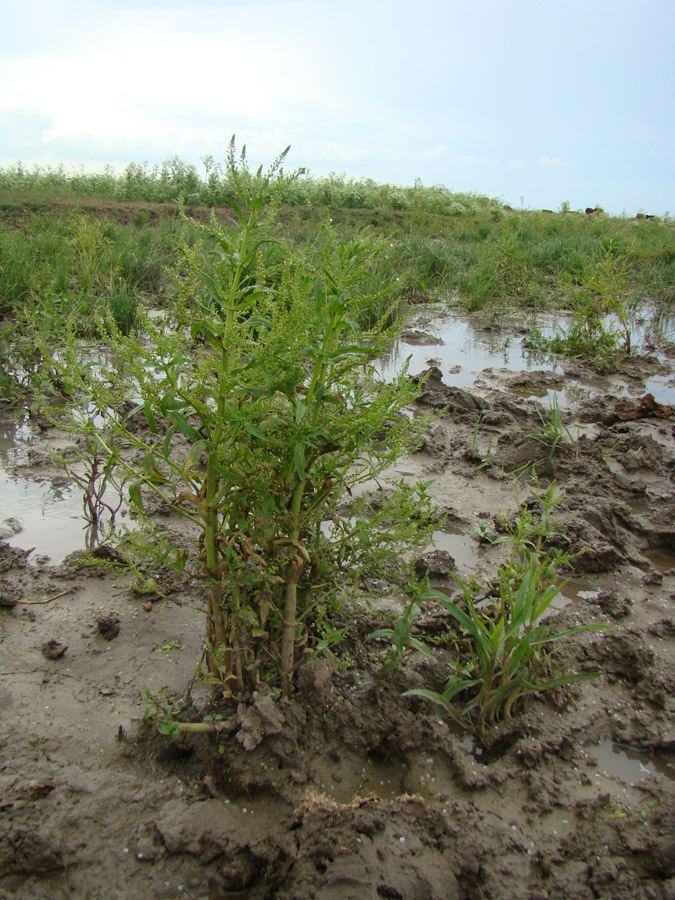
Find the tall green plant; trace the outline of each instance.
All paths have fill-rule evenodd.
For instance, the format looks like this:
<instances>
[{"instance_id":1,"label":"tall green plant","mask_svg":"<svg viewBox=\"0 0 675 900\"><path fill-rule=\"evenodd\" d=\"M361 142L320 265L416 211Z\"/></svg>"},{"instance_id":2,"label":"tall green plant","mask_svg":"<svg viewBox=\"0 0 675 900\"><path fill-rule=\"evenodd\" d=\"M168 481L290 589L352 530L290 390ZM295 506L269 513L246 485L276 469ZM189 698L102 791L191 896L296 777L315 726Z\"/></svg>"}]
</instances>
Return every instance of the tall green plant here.
<instances>
[{"instance_id":1,"label":"tall green plant","mask_svg":"<svg viewBox=\"0 0 675 900\"><path fill-rule=\"evenodd\" d=\"M68 379L73 398L88 393L115 441L132 500L140 509L151 491L198 527L196 542L174 547L176 565L191 558L201 565L209 586L206 633L210 676L227 692L240 693L260 679L278 676L288 692L300 653L313 639L312 616L355 579L397 559L402 542L419 543L433 526L423 491L413 504L409 487L401 484L379 514L389 516L390 530L375 533L357 516L346 541L344 521L334 530L324 526L338 519L337 505L357 484L376 479L395 458L420 441L427 420L412 421L402 413L416 391L404 374L389 386L375 382L371 363L393 339L382 323L367 332L360 327L361 313L382 304L379 288L375 296L369 277L381 248L361 234L343 242L328 226L316 246L305 252L285 244L280 271L270 280L262 248L274 238L274 208L283 184L283 153L266 173L249 171L243 152L238 158L232 144L228 160L236 227L221 225L214 217L199 229L206 240L183 244L175 282L176 304L170 326L144 322L145 339L122 335L108 319L118 371L78 366L78 347L71 342L58 375Z\"/></svg>"}]
</instances>

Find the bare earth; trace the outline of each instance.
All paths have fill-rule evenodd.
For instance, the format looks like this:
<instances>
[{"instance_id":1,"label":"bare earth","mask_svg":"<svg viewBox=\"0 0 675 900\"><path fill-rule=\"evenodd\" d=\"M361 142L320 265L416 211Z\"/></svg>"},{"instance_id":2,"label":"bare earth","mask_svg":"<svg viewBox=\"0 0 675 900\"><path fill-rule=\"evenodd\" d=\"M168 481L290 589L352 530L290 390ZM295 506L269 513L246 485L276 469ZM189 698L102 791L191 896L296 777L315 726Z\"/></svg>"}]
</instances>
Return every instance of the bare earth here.
<instances>
[{"instance_id":1,"label":"bare earth","mask_svg":"<svg viewBox=\"0 0 675 900\"><path fill-rule=\"evenodd\" d=\"M494 572L500 553L465 536L527 500L534 485L521 475L516 498L514 470L537 458L542 485L554 478L566 499L559 513L574 547L586 547L556 612L560 626L603 621L612 629L580 635L577 667L603 676L580 684L573 698L534 699L527 713L491 732L481 748L436 716L431 705L401 692L423 686L441 690L448 671L441 652L432 664L418 653L388 679L376 677L384 645L361 639L383 624L378 609L355 603L343 612L348 634L336 657L307 658L298 671L296 693L288 699L271 687L239 703L221 704L222 731L173 741L143 723L143 689L183 697L202 653L204 589L197 581L168 587L168 600L136 595L127 581L83 565L76 555L57 567L0 542L0 898L99 898L280 898L393 898L397 900L518 900L675 899L675 484L675 428L667 414L623 420L627 407L606 393L567 401L562 411L577 445L562 441L548 463L547 450L530 437L540 425L532 389L550 387L551 373L486 372L470 391L449 388L433 372L419 406L450 409L431 429L423 451L398 463L399 478L434 480L433 492L448 515L447 548L463 576ZM430 637L447 625L439 608L430 607L419 621L419 637ZM52 464L37 446L24 469L48 478ZM196 683L189 712L196 721L210 700L209 689ZM388 597L379 609L401 609L399 598ZM451 584L442 571L431 572L437 587ZM633 362L637 397L642 365Z\"/></svg>"}]
</instances>

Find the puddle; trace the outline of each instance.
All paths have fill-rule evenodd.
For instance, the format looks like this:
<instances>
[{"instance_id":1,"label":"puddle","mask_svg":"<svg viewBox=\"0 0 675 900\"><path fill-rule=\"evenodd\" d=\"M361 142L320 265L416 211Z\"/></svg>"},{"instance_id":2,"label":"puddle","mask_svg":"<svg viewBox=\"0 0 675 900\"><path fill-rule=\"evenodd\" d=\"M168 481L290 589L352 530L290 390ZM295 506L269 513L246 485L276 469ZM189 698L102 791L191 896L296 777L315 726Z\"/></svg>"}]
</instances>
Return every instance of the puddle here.
<instances>
[{"instance_id":1,"label":"puddle","mask_svg":"<svg viewBox=\"0 0 675 900\"><path fill-rule=\"evenodd\" d=\"M523 347L521 335L510 333L508 329L492 326L487 319L455 316L440 312L436 315L412 322L412 329L437 337L438 343L419 344L401 340L378 362L377 371L384 380L390 381L398 374L406 360L410 357L409 372L413 376L433 365L440 367L445 385L467 389L471 388L479 375L487 370L504 369L510 372L543 370L563 376L563 358L527 352ZM516 392L523 396L557 398L559 403L581 399L599 393L613 393L617 396L628 395L640 396L648 392L653 394L658 403L675 404L675 385L671 376L655 375L645 379L644 384L638 384L619 378L593 377L588 383L568 381L561 390L526 387ZM540 316L535 326L547 337L569 327L571 316ZM651 317L636 322L632 334L633 347L643 347L651 326ZM525 330L531 326L531 320L511 318L507 324Z\"/></svg>"},{"instance_id":2,"label":"puddle","mask_svg":"<svg viewBox=\"0 0 675 900\"><path fill-rule=\"evenodd\" d=\"M675 556L665 551L657 550L649 550L644 553L644 555L660 573L665 574L675 568Z\"/></svg>"},{"instance_id":3,"label":"puddle","mask_svg":"<svg viewBox=\"0 0 675 900\"><path fill-rule=\"evenodd\" d=\"M18 422L12 419L0 419L0 469L7 470L11 466L26 462L28 448L35 440L35 435L26 422Z\"/></svg>"},{"instance_id":4,"label":"puddle","mask_svg":"<svg viewBox=\"0 0 675 900\"><path fill-rule=\"evenodd\" d=\"M31 479L11 473L15 465L27 462L29 446L37 441L36 435L27 423L8 420L0 421L0 491L2 498L0 533L11 546L27 550L33 548L37 556L49 556L54 563L60 563L69 553L84 547L82 497L65 476L46 480Z\"/></svg>"},{"instance_id":5,"label":"puddle","mask_svg":"<svg viewBox=\"0 0 675 900\"><path fill-rule=\"evenodd\" d=\"M670 779L675 781L675 758L669 760L665 755L651 751L643 751L610 741L603 741L596 745L585 747L589 755L594 757L601 769L608 775L618 778L628 784L636 784L651 776L658 775L663 775Z\"/></svg>"},{"instance_id":6,"label":"puddle","mask_svg":"<svg viewBox=\"0 0 675 900\"><path fill-rule=\"evenodd\" d=\"M37 556L48 556L53 563L58 564L71 552L83 549L85 545L81 493L71 486L11 477L2 471L0 475L0 489L3 499L3 527L10 520L17 520L21 529L5 538L11 546L28 550L34 548Z\"/></svg>"},{"instance_id":7,"label":"puddle","mask_svg":"<svg viewBox=\"0 0 675 900\"><path fill-rule=\"evenodd\" d=\"M396 342L391 352L382 358L378 370L383 380L391 381L400 370L410 356L409 372L414 375L428 368L430 364L438 365L444 373L443 381L449 385L464 388L471 387L479 373L488 368L506 368L512 371L542 368L561 373L563 369L554 362L542 367L541 360L523 350L521 338L512 336L499 329L486 329L486 320L471 320L440 313L438 317L413 326L438 338L438 344L412 344L402 340ZM557 322L540 329L554 333Z\"/></svg>"},{"instance_id":8,"label":"puddle","mask_svg":"<svg viewBox=\"0 0 675 900\"><path fill-rule=\"evenodd\" d=\"M86 545L86 522L84 518L82 492L65 474L44 478L29 478L15 472L15 466L27 462L30 445L40 440L27 422L20 423L3 419L0 423L0 493L2 500L0 536L13 547L25 550L34 549L34 556L40 557L47 556L53 564L59 564L70 553L84 549Z\"/></svg>"},{"instance_id":9,"label":"puddle","mask_svg":"<svg viewBox=\"0 0 675 900\"><path fill-rule=\"evenodd\" d=\"M466 751L474 760L484 766L486 762L485 752L484 749L475 736L458 730L457 735L460 739Z\"/></svg>"},{"instance_id":10,"label":"puddle","mask_svg":"<svg viewBox=\"0 0 675 900\"><path fill-rule=\"evenodd\" d=\"M403 782L406 764L402 763L395 764L371 758L365 760L353 754L347 754L338 762L333 765L328 765L321 759L313 772L315 787L337 803L348 804L357 796L363 797L373 795L384 800L391 800L404 793Z\"/></svg>"},{"instance_id":11,"label":"puddle","mask_svg":"<svg viewBox=\"0 0 675 900\"><path fill-rule=\"evenodd\" d=\"M473 575L480 571L484 568L484 562L477 542L466 534L458 530L438 530L433 532L432 541L434 549L447 551L454 559L459 573Z\"/></svg>"}]
</instances>

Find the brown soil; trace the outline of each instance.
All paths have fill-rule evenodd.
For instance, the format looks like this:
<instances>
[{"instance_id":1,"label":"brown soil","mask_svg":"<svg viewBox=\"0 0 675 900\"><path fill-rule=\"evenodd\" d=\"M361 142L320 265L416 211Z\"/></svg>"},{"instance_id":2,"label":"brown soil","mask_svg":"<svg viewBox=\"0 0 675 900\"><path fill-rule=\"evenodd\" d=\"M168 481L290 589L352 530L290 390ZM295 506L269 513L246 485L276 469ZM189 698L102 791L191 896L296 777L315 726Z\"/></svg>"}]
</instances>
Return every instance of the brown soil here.
<instances>
[{"instance_id":1,"label":"brown soil","mask_svg":"<svg viewBox=\"0 0 675 900\"><path fill-rule=\"evenodd\" d=\"M163 203L140 201L118 201L99 198L75 197L47 195L23 196L19 194L11 195L0 193L0 218L14 225L18 225L26 212L57 212L71 213L75 211L85 212L92 216L127 224L138 220L139 213L144 217L144 221L155 224L162 219L179 217L179 210L177 204L171 202ZM187 206L186 211L191 217L199 221L207 221L212 213L211 208L200 206ZM214 213L221 222L235 222L235 213L228 207L216 207Z\"/></svg>"},{"instance_id":2,"label":"brown soil","mask_svg":"<svg viewBox=\"0 0 675 900\"><path fill-rule=\"evenodd\" d=\"M573 698L536 698L526 713L490 732L480 747L434 714L433 707L402 692L415 687L441 688L448 671L442 652L431 662L417 653L387 679L377 678L383 646L362 638L382 625L381 613L355 602L344 614L349 633L336 655L306 660L299 669L293 697L270 688L219 709L218 734L170 739L143 725L144 692L184 697L202 651L204 590L195 580L173 588L167 600L136 595L130 583L72 557L55 567L0 542L0 898L119 900L123 898L364 898L500 900L675 898L675 653L675 430L669 418L620 419L610 395L580 401L563 412L575 442L561 440L552 455L538 437L541 407L506 384L465 391L446 387L436 370L423 389L420 406L449 410L429 431L423 451L398 463L397 477L429 480L456 533L467 533L478 525L499 527L499 516L530 500L536 485L519 469L535 460L541 486L555 479L566 498L559 512L569 546L584 551L556 612L560 627L599 621L613 628L578 636L577 667L603 675L582 683ZM474 562L487 578L499 562L498 548L476 546ZM420 619L420 636L432 637L448 625L435 607ZM209 702L208 688L195 684L186 711L196 721ZM449 568L464 564L447 553L432 556L434 583L443 583ZM396 596L383 599L382 610L399 608Z\"/></svg>"}]
</instances>

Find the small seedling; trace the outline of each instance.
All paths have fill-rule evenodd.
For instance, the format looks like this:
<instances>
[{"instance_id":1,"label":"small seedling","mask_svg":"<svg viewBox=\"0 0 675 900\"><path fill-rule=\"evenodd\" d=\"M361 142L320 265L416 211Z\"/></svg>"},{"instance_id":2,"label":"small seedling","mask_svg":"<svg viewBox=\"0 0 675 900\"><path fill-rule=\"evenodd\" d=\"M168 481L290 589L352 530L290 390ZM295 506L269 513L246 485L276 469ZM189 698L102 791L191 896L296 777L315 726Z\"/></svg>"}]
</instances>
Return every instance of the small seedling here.
<instances>
[{"instance_id":1,"label":"small seedling","mask_svg":"<svg viewBox=\"0 0 675 900\"><path fill-rule=\"evenodd\" d=\"M179 641L175 640L172 640L165 643L160 647L154 649L152 653L162 653L167 654L174 650L179 650L181 651L186 649L185 645L181 645Z\"/></svg>"},{"instance_id":2,"label":"small seedling","mask_svg":"<svg viewBox=\"0 0 675 900\"><path fill-rule=\"evenodd\" d=\"M574 447L578 456L578 428L576 437L564 422L556 394L550 401L549 412L543 414L540 410L536 410L540 421L540 428L536 431L526 433L524 439L534 440L548 450L547 456L545 458L549 464L552 460L558 447L564 445ZM525 468L529 467L533 463L528 463Z\"/></svg>"},{"instance_id":3,"label":"small seedling","mask_svg":"<svg viewBox=\"0 0 675 900\"><path fill-rule=\"evenodd\" d=\"M417 638L413 637L410 632L412 621L420 613L420 607L413 598L403 614L397 618L393 628L387 628L379 629L369 635L367 639L372 640L385 639L391 642L390 648L385 657L379 677L383 677L391 673L395 667L402 663L404 657L414 650L418 650L428 657L433 659L433 654L425 644Z\"/></svg>"},{"instance_id":4,"label":"small seedling","mask_svg":"<svg viewBox=\"0 0 675 900\"><path fill-rule=\"evenodd\" d=\"M508 539L508 536L498 535L491 524L480 522L475 529L469 532L469 536L482 544L496 545Z\"/></svg>"}]
</instances>

